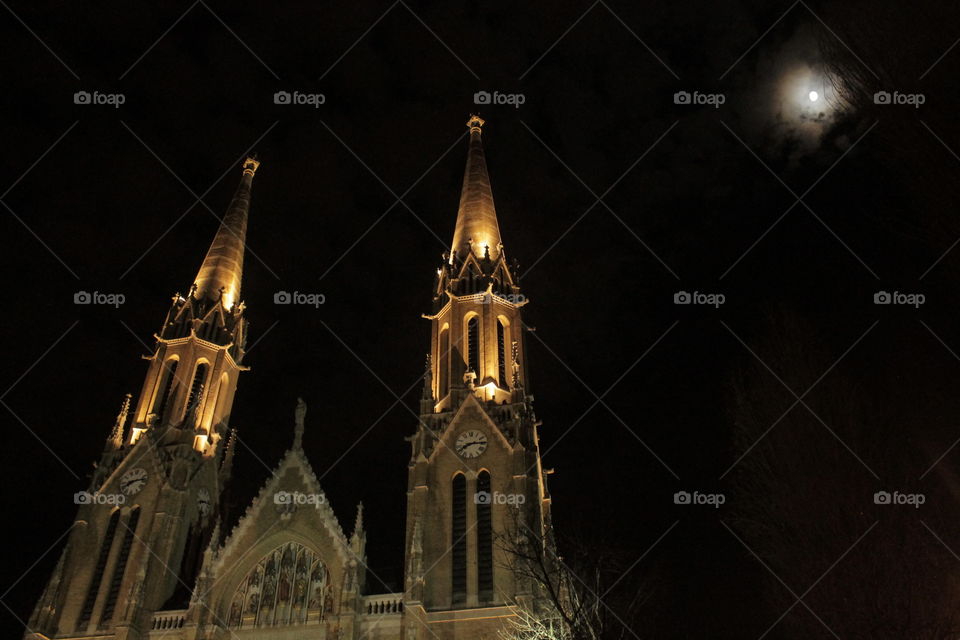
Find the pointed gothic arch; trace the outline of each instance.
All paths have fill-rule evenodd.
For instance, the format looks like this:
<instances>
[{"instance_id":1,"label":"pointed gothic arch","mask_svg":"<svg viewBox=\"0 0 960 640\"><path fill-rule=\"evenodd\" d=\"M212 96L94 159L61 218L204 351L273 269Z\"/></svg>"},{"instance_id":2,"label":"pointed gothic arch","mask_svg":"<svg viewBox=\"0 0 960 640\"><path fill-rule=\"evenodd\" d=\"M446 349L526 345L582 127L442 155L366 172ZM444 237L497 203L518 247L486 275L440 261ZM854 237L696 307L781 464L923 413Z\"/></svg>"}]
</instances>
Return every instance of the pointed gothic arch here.
<instances>
[{"instance_id":1,"label":"pointed gothic arch","mask_svg":"<svg viewBox=\"0 0 960 640\"><path fill-rule=\"evenodd\" d=\"M464 318L464 340L466 343L466 366L476 374L476 379L478 383L482 378L480 358L480 344L481 328L480 316L475 312L470 312Z\"/></svg>"},{"instance_id":2,"label":"pointed gothic arch","mask_svg":"<svg viewBox=\"0 0 960 640\"><path fill-rule=\"evenodd\" d=\"M450 326L445 322L440 331L439 337L438 360L438 391L437 400L440 401L444 399L448 393L450 384L449 377L450 347Z\"/></svg>"},{"instance_id":3,"label":"pointed gothic arch","mask_svg":"<svg viewBox=\"0 0 960 640\"><path fill-rule=\"evenodd\" d=\"M493 544L491 476L487 470L481 470L477 477L476 486L477 496L474 501L476 506L477 540L478 596L481 602L490 602L493 598Z\"/></svg>"},{"instance_id":4,"label":"pointed gothic arch","mask_svg":"<svg viewBox=\"0 0 960 640\"><path fill-rule=\"evenodd\" d=\"M207 382L210 372L210 363L205 359L199 359L195 366L188 393L184 405L185 411L183 420L193 422L195 426L199 425L200 420L202 416L201 410L206 394Z\"/></svg>"},{"instance_id":5,"label":"pointed gothic arch","mask_svg":"<svg viewBox=\"0 0 960 640\"><path fill-rule=\"evenodd\" d=\"M508 359L509 329L510 322L505 316L501 315L497 317L497 342L498 374L498 386L503 389L509 389L508 368L507 363Z\"/></svg>"},{"instance_id":6,"label":"pointed gothic arch","mask_svg":"<svg viewBox=\"0 0 960 640\"><path fill-rule=\"evenodd\" d=\"M93 611L100 589L109 556L113 543L121 513L119 508L115 508L111 514L105 534L102 540L97 559L81 612L80 619L81 626L91 619Z\"/></svg>"},{"instance_id":7,"label":"pointed gothic arch","mask_svg":"<svg viewBox=\"0 0 960 640\"><path fill-rule=\"evenodd\" d=\"M240 581L231 599L227 622L230 628L248 628L256 626L274 626L305 623L322 620L326 614L332 612L333 600L328 568L315 550L297 542L290 541L279 545L263 556Z\"/></svg>"},{"instance_id":8,"label":"pointed gothic arch","mask_svg":"<svg viewBox=\"0 0 960 640\"><path fill-rule=\"evenodd\" d=\"M458 471L452 478L452 500L451 511L452 515L451 532L452 584L452 596L454 604L460 604L466 601L467 589L467 534L466 521L467 499L466 476Z\"/></svg>"},{"instance_id":9,"label":"pointed gothic arch","mask_svg":"<svg viewBox=\"0 0 960 640\"><path fill-rule=\"evenodd\" d=\"M179 356L170 356L161 366L161 371L159 375L151 408L149 413L156 415L158 421L164 416L168 401L176 376L179 360Z\"/></svg>"},{"instance_id":10,"label":"pointed gothic arch","mask_svg":"<svg viewBox=\"0 0 960 640\"><path fill-rule=\"evenodd\" d=\"M229 404L227 397L229 390L229 386L230 382L228 373L224 372L220 377L219 383L217 387L214 411L211 418L211 431L218 431L221 424L225 423L226 414Z\"/></svg>"},{"instance_id":11,"label":"pointed gothic arch","mask_svg":"<svg viewBox=\"0 0 960 640\"><path fill-rule=\"evenodd\" d=\"M129 558L130 552L139 522L141 510L139 506L134 506L131 510L123 527L121 548L115 565L107 594L107 599L101 617L101 622L106 622L112 619Z\"/></svg>"}]
</instances>

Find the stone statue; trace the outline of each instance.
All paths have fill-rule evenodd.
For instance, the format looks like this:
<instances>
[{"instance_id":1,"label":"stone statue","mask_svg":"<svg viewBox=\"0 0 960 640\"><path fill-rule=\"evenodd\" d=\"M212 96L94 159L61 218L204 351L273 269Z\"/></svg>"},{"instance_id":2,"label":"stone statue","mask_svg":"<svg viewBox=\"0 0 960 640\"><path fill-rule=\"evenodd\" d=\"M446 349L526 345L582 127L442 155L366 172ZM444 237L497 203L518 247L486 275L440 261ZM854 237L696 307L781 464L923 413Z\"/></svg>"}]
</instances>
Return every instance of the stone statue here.
<instances>
[{"instance_id":1,"label":"stone statue","mask_svg":"<svg viewBox=\"0 0 960 640\"><path fill-rule=\"evenodd\" d=\"M298 398L295 413L295 433L294 446L298 448L302 446L302 437L304 430L304 421L307 409L307 405L302 398Z\"/></svg>"}]
</instances>

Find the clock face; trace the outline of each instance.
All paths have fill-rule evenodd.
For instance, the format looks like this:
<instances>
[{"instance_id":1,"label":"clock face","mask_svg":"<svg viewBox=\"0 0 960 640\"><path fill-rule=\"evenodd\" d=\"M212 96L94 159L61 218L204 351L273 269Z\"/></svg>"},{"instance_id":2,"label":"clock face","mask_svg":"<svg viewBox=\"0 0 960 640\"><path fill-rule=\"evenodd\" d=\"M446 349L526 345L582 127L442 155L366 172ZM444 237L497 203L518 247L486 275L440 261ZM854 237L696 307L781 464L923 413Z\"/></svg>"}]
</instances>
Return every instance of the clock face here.
<instances>
[{"instance_id":1,"label":"clock face","mask_svg":"<svg viewBox=\"0 0 960 640\"><path fill-rule=\"evenodd\" d=\"M134 468L125 473L120 480L120 488L122 493L126 495L134 495L140 491L146 483L148 476L147 472L142 468Z\"/></svg>"},{"instance_id":2,"label":"clock face","mask_svg":"<svg viewBox=\"0 0 960 640\"><path fill-rule=\"evenodd\" d=\"M487 446L487 437L482 431L476 430L469 430L462 433L457 439L455 445L456 452L463 458L476 458L484 452Z\"/></svg>"},{"instance_id":3,"label":"clock face","mask_svg":"<svg viewBox=\"0 0 960 640\"><path fill-rule=\"evenodd\" d=\"M197 494L197 499L198 509L201 515L205 516L209 514L211 510L211 506L210 495L207 489L201 488Z\"/></svg>"}]
</instances>

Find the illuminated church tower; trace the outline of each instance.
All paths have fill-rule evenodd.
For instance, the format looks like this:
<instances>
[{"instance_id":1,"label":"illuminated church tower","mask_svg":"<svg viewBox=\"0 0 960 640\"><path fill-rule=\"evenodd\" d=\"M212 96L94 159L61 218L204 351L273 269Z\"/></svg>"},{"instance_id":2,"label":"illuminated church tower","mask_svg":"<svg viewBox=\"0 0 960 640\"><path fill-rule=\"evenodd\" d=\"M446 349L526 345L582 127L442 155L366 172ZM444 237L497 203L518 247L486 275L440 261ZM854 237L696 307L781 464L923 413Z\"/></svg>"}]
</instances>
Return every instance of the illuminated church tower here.
<instances>
[{"instance_id":1,"label":"illuminated church tower","mask_svg":"<svg viewBox=\"0 0 960 640\"><path fill-rule=\"evenodd\" d=\"M536 420L528 391L521 308L528 302L521 293L516 265L508 263L501 239L482 143L483 120L474 115L469 121L469 149L452 246L437 272L431 315L431 342L420 409L421 421L410 440L412 448L408 475L405 580L405 639L494 636L504 617L511 615L511 605L534 605L537 586L524 581L508 568L510 541L519 538L550 541L550 499L540 459Z\"/></svg>"},{"instance_id":2,"label":"illuminated church tower","mask_svg":"<svg viewBox=\"0 0 960 640\"><path fill-rule=\"evenodd\" d=\"M61 558L28 623L27 638L107 637L121 639L146 638L154 613L185 592L189 598L205 550L220 517L222 493L231 473L233 442L228 426L246 341L244 306L239 297L252 180L260 163L249 157L243 164L241 181L187 296L175 295L148 362L146 378L133 408L127 396L87 490L76 495L80 507Z\"/></svg>"}]
</instances>

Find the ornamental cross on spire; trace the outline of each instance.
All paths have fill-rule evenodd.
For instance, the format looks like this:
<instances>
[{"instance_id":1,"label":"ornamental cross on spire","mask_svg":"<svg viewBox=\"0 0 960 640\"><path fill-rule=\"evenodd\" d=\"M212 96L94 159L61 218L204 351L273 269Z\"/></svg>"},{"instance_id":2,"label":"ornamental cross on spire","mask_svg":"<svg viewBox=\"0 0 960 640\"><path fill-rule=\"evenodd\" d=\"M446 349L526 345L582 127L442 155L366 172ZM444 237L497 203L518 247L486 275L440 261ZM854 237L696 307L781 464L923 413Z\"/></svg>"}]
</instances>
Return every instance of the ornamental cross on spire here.
<instances>
[{"instance_id":1,"label":"ornamental cross on spire","mask_svg":"<svg viewBox=\"0 0 960 640\"><path fill-rule=\"evenodd\" d=\"M302 398L298 398L295 413L295 425L294 448L302 448L302 438L304 430L304 421L307 409L307 406L305 402Z\"/></svg>"}]
</instances>

